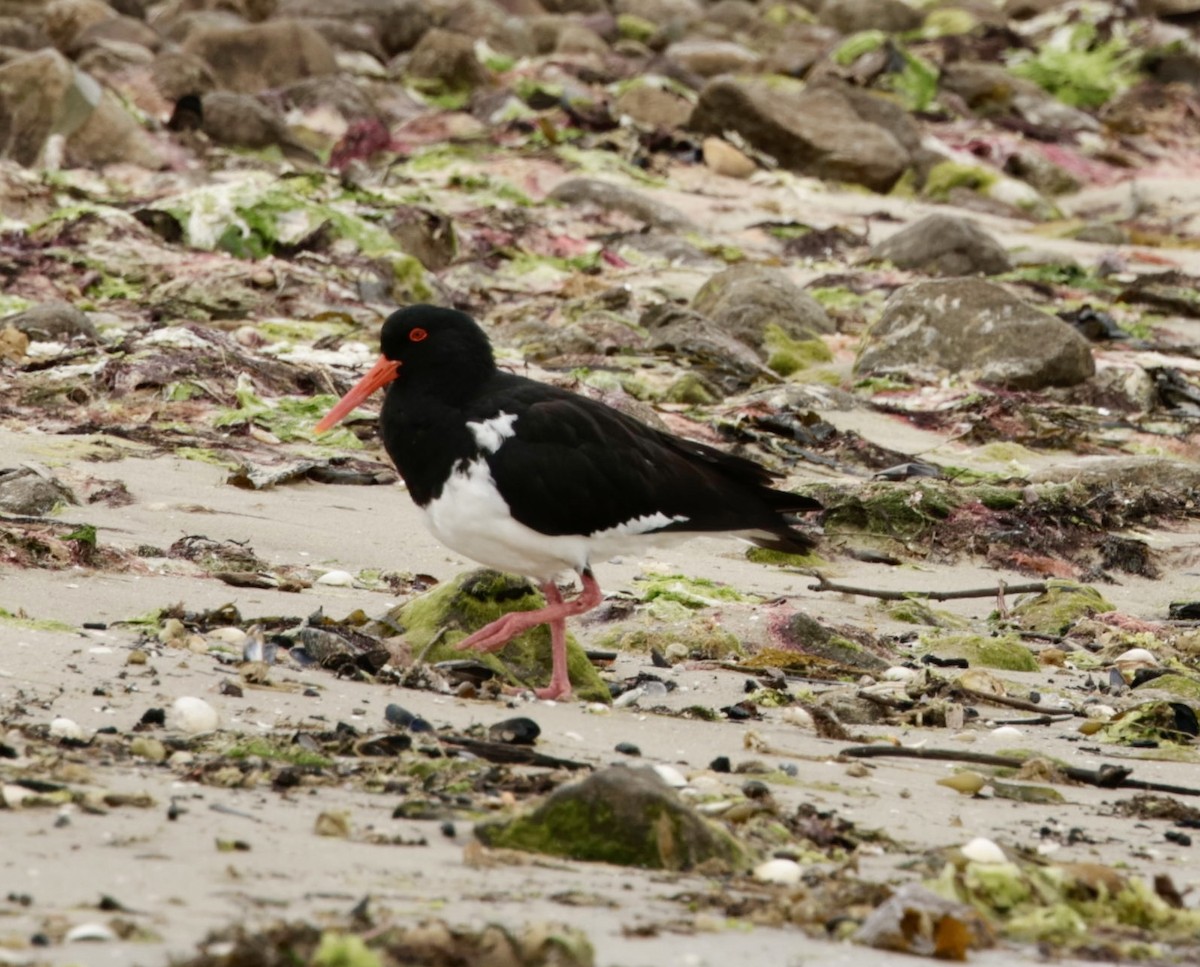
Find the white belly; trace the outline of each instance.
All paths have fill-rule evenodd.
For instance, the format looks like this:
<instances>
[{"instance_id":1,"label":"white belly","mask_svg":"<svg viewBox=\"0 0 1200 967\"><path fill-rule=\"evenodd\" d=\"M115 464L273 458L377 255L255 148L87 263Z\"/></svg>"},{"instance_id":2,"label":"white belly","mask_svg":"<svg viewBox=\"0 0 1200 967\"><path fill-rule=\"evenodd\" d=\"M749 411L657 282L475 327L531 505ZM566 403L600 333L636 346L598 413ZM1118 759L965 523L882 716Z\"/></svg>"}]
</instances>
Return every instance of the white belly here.
<instances>
[{"instance_id":1,"label":"white belly","mask_svg":"<svg viewBox=\"0 0 1200 967\"><path fill-rule=\"evenodd\" d=\"M545 535L515 520L498 491L485 460L478 459L451 474L441 495L424 508L427 525L436 538L449 548L484 565L545 581L567 570L582 571L594 560L602 560L623 552L642 552L653 546L664 546L693 535L680 532L665 534L648 533L673 521L660 514L640 518L592 535Z\"/></svg>"}]
</instances>

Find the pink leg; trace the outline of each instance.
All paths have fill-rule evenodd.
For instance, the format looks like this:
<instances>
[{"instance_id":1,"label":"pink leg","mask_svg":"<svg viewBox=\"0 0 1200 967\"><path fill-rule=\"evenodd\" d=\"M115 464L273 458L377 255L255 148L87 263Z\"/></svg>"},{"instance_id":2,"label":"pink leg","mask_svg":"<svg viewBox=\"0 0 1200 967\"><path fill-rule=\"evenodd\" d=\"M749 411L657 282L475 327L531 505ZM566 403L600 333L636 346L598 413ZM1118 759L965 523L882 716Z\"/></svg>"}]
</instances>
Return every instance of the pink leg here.
<instances>
[{"instance_id":1,"label":"pink leg","mask_svg":"<svg viewBox=\"0 0 1200 967\"><path fill-rule=\"evenodd\" d=\"M543 583L542 588L548 604L543 608L532 611L512 612L494 621L457 644L458 649L491 652L502 648L517 635L542 624L550 624L552 647L552 675L548 688L536 690L540 698L568 698L571 693L567 664L565 619L569 617L585 613L598 605L603 600L602 592L591 571L581 572L582 590L574 599L565 602L552 581Z\"/></svg>"}]
</instances>

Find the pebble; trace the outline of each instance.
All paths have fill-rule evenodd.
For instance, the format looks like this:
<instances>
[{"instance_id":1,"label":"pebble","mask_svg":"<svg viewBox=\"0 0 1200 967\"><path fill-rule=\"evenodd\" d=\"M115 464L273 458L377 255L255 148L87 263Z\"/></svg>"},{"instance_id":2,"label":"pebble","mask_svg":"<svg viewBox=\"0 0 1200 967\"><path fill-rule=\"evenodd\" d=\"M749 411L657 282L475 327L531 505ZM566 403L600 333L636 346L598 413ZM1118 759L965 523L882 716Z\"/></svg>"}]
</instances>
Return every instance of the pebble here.
<instances>
[{"instance_id":1,"label":"pebble","mask_svg":"<svg viewBox=\"0 0 1200 967\"><path fill-rule=\"evenodd\" d=\"M213 641L221 642L236 647L243 646L248 636L247 632L235 626L225 626L212 629L207 634L208 638Z\"/></svg>"},{"instance_id":2,"label":"pebble","mask_svg":"<svg viewBox=\"0 0 1200 967\"><path fill-rule=\"evenodd\" d=\"M781 718L786 722L793 725L804 728L813 728L814 724L812 716L808 711L801 707L797 706L788 706L783 709L781 713Z\"/></svg>"},{"instance_id":3,"label":"pebble","mask_svg":"<svg viewBox=\"0 0 1200 967\"><path fill-rule=\"evenodd\" d=\"M194 735L215 730L219 725L219 714L206 700L196 697L184 696L177 699L166 713L165 723L168 728L180 731L190 735Z\"/></svg>"},{"instance_id":4,"label":"pebble","mask_svg":"<svg viewBox=\"0 0 1200 967\"><path fill-rule=\"evenodd\" d=\"M914 669L903 666L892 666L885 670L880 677L885 681L891 681L906 682L911 681L917 677L918 672Z\"/></svg>"},{"instance_id":5,"label":"pebble","mask_svg":"<svg viewBox=\"0 0 1200 967\"><path fill-rule=\"evenodd\" d=\"M51 721L49 728L50 737L78 741L82 741L85 737L83 729L74 720L63 717L58 717Z\"/></svg>"},{"instance_id":6,"label":"pebble","mask_svg":"<svg viewBox=\"0 0 1200 967\"><path fill-rule=\"evenodd\" d=\"M157 637L160 643L167 644L177 641L186 637L186 629L182 622L176 618L168 618L163 623L161 628L158 633Z\"/></svg>"},{"instance_id":7,"label":"pebble","mask_svg":"<svg viewBox=\"0 0 1200 967\"><path fill-rule=\"evenodd\" d=\"M527 717L515 717L496 723L489 727L488 734L490 740L497 742L514 745L533 745L540 734L540 728L535 721Z\"/></svg>"},{"instance_id":8,"label":"pebble","mask_svg":"<svg viewBox=\"0 0 1200 967\"><path fill-rule=\"evenodd\" d=\"M136 736L130 743L130 753L135 756L146 759L152 762L163 762L168 754L165 746L159 739L147 736Z\"/></svg>"},{"instance_id":9,"label":"pebble","mask_svg":"<svg viewBox=\"0 0 1200 967\"><path fill-rule=\"evenodd\" d=\"M720 773L730 773L732 770L731 762L728 756L719 756L710 762L709 767L713 772Z\"/></svg>"},{"instance_id":10,"label":"pebble","mask_svg":"<svg viewBox=\"0 0 1200 967\"><path fill-rule=\"evenodd\" d=\"M702 143L702 154L705 165L715 173L729 177L743 179L750 177L757 169L757 164L734 146L717 137L706 137Z\"/></svg>"},{"instance_id":11,"label":"pebble","mask_svg":"<svg viewBox=\"0 0 1200 967\"><path fill-rule=\"evenodd\" d=\"M999 738L1014 738L1022 736L1023 732L1018 728L1014 726L1001 726L994 729L989 733L992 737Z\"/></svg>"},{"instance_id":12,"label":"pebble","mask_svg":"<svg viewBox=\"0 0 1200 967\"><path fill-rule=\"evenodd\" d=\"M326 572L316 579L315 584L336 587L353 587L355 580L354 576L348 572L343 570L331 570Z\"/></svg>"},{"instance_id":13,"label":"pebble","mask_svg":"<svg viewBox=\"0 0 1200 967\"><path fill-rule=\"evenodd\" d=\"M621 754L633 757L640 757L642 753L638 746L629 742L620 742L615 747L615 751Z\"/></svg>"},{"instance_id":14,"label":"pebble","mask_svg":"<svg viewBox=\"0 0 1200 967\"><path fill-rule=\"evenodd\" d=\"M762 882L784 885L794 885L800 882L803 870L801 866L793 860L776 858L764 862L755 867L753 874L756 879Z\"/></svg>"},{"instance_id":15,"label":"pebble","mask_svg":"<svg viewBox=\"0 0 1200 967\"><path fill-rule=\"evenodd\" d=\"M614 708L623 708L635 706L644 693L644 689L640 686L625 691L612 702Z\"/></svg>"},{"instance_id":16,"label":"pebble","mask_svg":"<svg viewBox=\"0 0 1200 967\"><path fill-rule=\"evenodd\" d=\"M1008 862L1008 858L1002 849L993 841L984 837L975 837L961 848L962 855L970 861L982 864L999 864Z\"/></svg>"}]
</instances>

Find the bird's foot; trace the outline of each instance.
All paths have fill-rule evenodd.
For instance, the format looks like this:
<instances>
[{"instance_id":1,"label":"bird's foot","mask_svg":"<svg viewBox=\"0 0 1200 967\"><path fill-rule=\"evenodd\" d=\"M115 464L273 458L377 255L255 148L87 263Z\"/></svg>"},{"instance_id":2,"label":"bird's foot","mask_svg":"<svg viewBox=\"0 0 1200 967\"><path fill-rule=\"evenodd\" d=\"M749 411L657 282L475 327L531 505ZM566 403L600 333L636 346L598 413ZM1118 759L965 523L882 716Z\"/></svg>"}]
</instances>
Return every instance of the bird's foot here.
<instances>
[{"instance_id":1,"label":"bird's foot","mask_svg":"<svg viewBox=\"0 0 1200 967\"><path fill-rule=\"evenodd\" d=\"M545 700L567 700L571 698L572 692L569 681L564 684L552 681L547 687L533 690L537 698Z\"/></svg>"}]
</instances>

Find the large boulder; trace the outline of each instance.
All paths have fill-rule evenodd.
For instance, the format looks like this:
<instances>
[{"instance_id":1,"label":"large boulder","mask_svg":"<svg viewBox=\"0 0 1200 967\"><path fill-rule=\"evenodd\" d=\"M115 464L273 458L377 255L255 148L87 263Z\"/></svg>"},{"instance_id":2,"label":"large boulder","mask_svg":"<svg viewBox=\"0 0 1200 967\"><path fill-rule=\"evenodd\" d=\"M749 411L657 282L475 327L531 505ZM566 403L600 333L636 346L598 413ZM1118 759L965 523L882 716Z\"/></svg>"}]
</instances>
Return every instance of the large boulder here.
<instances>
[{"instance_id":1,"label":"large boulder","mask_svg":"<svg viewBox=\"0 0 1200 967\"><path fill-rule=\"evenodd\" d=\"M1077 385L1092 376L1096 369L1088 342L1068 324L1024 302L999 285L981 280L960 278L916 283L897 290L885 304L881 317L868 331L854 369L858 375L897 375L913 379L939 379L948 374L964 374L992 384L1024 389Z\"/></svg>"},{"instance_id":2,"label":"large boulder","mask_svg":"<svg viewBox=\"0 0 1200 967\"><path fill-rule=\"evenodd\" d=\"M700 133L719 135L734 130L756 148L774 157L782 166L815 177L864 185L876 191L888 191L914 160L907 135L897 137L897 130L914 126L911 120L898 117L901 109L866 91L852 94L833 85L807 87L790 79L722 76L711 80L703 89L687 126Z\"/></svg>"},{"instance_id":3,"label":"large boulder","mask_svg":"<svg viewBox=\"0 0 1200 967\"><path fill-rule=\"evenodd\" d=\"M183 44L183 50L198 57L209 65L222 87L244 93L256 93L265 89L279 87L310 77L337 73L337 62L332 48L320 33L309 25L289 20L279 20L234 29L220 28L195 30Z\"/></svg>"}]
</instances>

